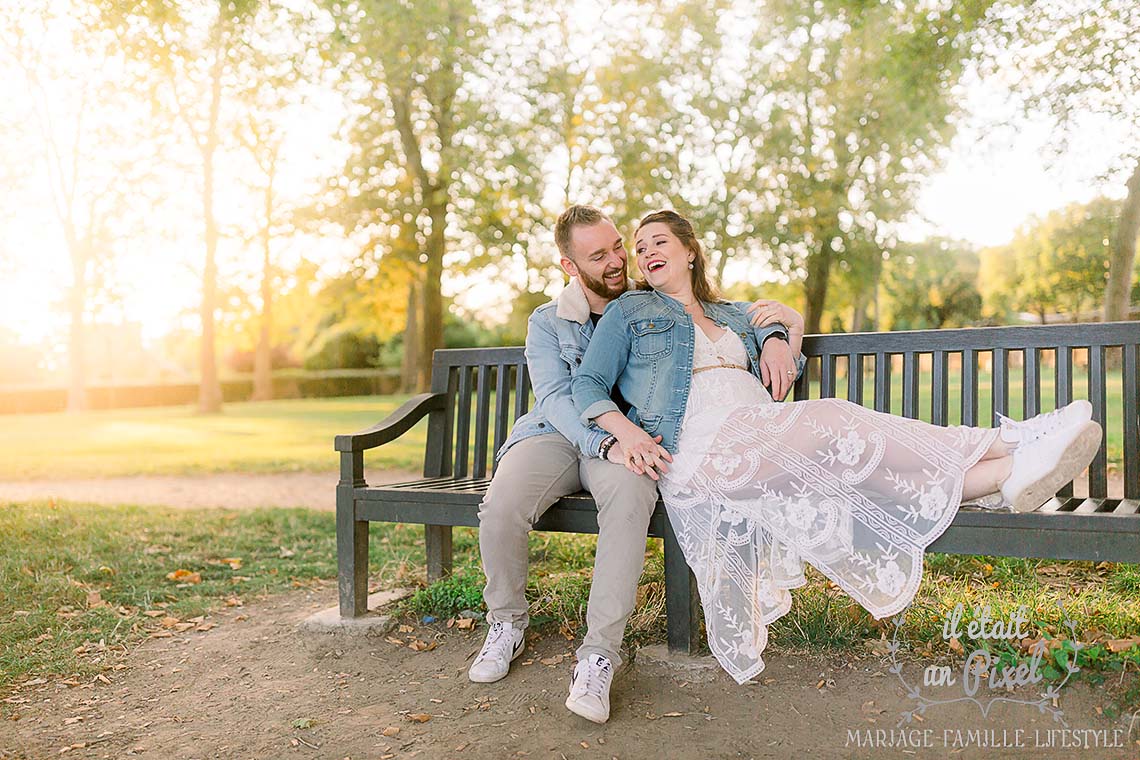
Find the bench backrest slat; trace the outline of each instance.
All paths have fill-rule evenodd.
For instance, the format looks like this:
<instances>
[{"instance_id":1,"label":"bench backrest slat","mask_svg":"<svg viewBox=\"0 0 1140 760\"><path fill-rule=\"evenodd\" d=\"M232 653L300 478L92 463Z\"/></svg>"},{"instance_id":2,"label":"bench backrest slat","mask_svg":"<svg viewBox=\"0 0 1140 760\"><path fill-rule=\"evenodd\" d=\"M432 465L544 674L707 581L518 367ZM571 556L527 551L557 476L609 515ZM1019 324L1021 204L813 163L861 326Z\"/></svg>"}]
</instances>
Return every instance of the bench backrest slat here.
<instances>
[{"instance_id":1,"label":"bench backrest slat","mask_svg":"<svg viewBox=\"0 0 1140 760\"><path fill-rule=\"evenodd\" d=\"M1123 410L1124 460L1123 464L1124 486L1124 494L1126 499L1140 499L1140 400L1138 402L1140 370L1138 363L1138 346L1134 344L1123 346L1122 376L1125 380L1123 384ZM1129 383L1128 378L1134 379Z\"/></svg>"},{"instance_id":2,"label":"bench backrest slat","mask_svg":"<svg viewBox=\"0 0 1140 760\"><path fill-rule=\"evenodd\" d=\"M990 417L991 421L998 412L1009 415L1009 392L1008 359L1007 348L996 348L992 351L991 360L991 413Z\"/></svg>"},{"instance_id":3,"label":"bench backrest slat","mask_svg":"<svg viewBox=\"0 0 1140 760\"><path fill-rule=\"evenodd\" d=\"M803 344L809 367L795 385L794 399L842 396L864 405L865 383L870 383L874 408L945 425L993 426L996 411L1018 418L1055 408L1077 398L1088 398L1107 435L1089 471L1088 493L1091 498L1140 498L1140 403L1137 372L1140 356L1140 322L1008 327L807 336ZM435 352L432 389L449 394L446 411L433 413L428 432L426 474L483 477L493 470L492 460L516 419L530 408L530 385L523 347L442 350ZM1123 475L1123 494L1117 493L1110 465ZM1010 415L1011 401L1020 408ZM1061 494L1072 495L1071 483Z\"/></svg>"},{"instance_id":4,"label":"bench backrest slat","mask_svg":"<svg viewBox=\"0 0 1140 760\"><path fill-rule=\"evenodd\" d=\"M499 362L495 368L495 396L494 437L493 452L497 452L505 440L509 432L510 391L511 387L510 382L512 366Z\"/></svg>"},{"instance_id":5,"label":"bench backrest slat","mask_svg":"<svg viewBox=\"0 0 1140 760\"><path fill-rule=\"evenodd\" d=\"M474 436L472 476L476 478L483 478L487 476L488 467L489 429L490 408L491 404L491 384L489 376L492 369L491 365L483 364L476 369L476 395L477 399L476 410L476 420Z\"/></svg>"},{"instance_id":6,"label":"bench backrest slat","mask_svg":"<svg viewBox=\"0 0 1140 760\"><path fill-rule=\"evenodd\" d=\"M1107 432L1108 428L1106 402L1105 346L1095 344L1088 349L1088 384L1089 400L1093 408L1093 417ZM1107 460L1106 445L1103 441L1089 469L1089 496L1102 497L1107 494Z\"/></svg>"},{"instance_id":7,"label":"bench backrest slat","mask_svg":"<svg viewBox=\"0 0 1140 760\"><path fill-rule=\"evenodd\" d=\"M934 425L949 425L949 378L948 353L944 351L936 351L933 356L932 370L931 413L931 421ZM906 355L912 362L917 363L917 356L913 351Z\"/></svg>"},{"instance_id":8,"label":"bench backrest slat","mask_svg":"<svg viewBox=\"0 0 1140 760\"><path fill-rule=\"evenodd\" d=\"M1029 418L1041 412L1041 395L1040 372L1041 349L1035 348L1029 348L1024 351L1023 362L1023 403L1022 414L1023 418Z\"/></svg>"},{"instance_id":9,"label":"bench backrest slat","mask_svg":"<svg viewBox=\"0 0 1140 760\"><path fill-rule=\"evenodd\" d=\"M458 477L463 477L469 474L469 450L470 446L471 398L472 385L471 380L472 366L464 366L458 370L458 394L456 404L457 416L454 468L454 474Z\"/></svg>"}]
</instances>

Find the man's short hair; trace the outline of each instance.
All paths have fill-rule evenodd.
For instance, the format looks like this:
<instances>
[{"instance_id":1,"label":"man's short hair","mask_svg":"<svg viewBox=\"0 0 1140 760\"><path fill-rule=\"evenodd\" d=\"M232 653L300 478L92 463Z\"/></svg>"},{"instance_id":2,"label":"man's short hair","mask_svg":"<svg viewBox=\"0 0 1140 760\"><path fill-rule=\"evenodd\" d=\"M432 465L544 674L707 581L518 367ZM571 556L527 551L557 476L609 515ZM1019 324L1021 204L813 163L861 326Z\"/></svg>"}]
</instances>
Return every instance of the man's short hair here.
<instances>
[{"instance_id":1,"label":"man's short hair","mask_svg":"<svg viewBox=\"0 0 1140 760\"><path fill-rule=\"evenodd\" d=\"M589 205L572 205L559 216L555 226L555 242L562 256L573 259L571 252L571 237L573 229L578 226L590 226L603 221L612 221L609 216L597 208Z\"/></svg>"}]
</instances>

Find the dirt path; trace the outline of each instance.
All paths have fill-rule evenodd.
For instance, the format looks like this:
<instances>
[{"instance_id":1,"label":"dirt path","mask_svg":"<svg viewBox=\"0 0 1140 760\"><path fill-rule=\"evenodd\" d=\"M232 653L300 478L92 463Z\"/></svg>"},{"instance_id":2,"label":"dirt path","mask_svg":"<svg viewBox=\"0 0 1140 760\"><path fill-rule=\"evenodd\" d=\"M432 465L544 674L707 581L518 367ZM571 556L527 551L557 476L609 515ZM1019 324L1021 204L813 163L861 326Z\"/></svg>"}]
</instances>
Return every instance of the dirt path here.
<instances>
[{"instance_id":1,"label":"dirt path","mask_svg":"<svg viewBox=\"0 0 1140 760\"><path fill-rule=\"evenodd\" d=\"M471 684L464 673L486 630L481 624L470 632L425 625L375 638L298 633L297 622L336 600L332 583L218 613L214 630L146 641L100 680L72 685L55 682L19 687L0 709L0 758L116 758L132 756L172 758L567 758L628 758L942 757L1138 757L1140 726L1128 737L1128 716L1112 721L1096 712L1108 694L1082 685L1066 686L1059 701L1072 734L1045 733L1062 726L1025 705L996 706L986 718L970 702L935 708L908 733L910 746L885 746L901 711L914 706L880 657L847 660L774 650L756 684L738 686L719 670L679 671L642 657L617 676L611 721L602 727L573 716L563 707L575 645L553 632L534 636L508 678L496 684ZM1105 740L1122 746L1112 749L1038 746L1079 740L1083 745ZM416 651L406 645L417 640L436 646L430 651ZM858 746L855 736L878 742L878 747Z\"/></svg>"},{"instance_id":2,"label":"dirt path","mask_svg":"<svg viewBox=\"0 0 1140 760\"><path fill-rule=\"evenodd\" d=\"M225 507L238 509L264 507L302 507L330 511L335 510L335 489L338 473L297 472L265 474L235 473L183 476L138 476L97 479L13 481L0 481L0 502L55 499L100 504L127 504L189 508ZM395 470L368 472L369 484L381 484L417 479L420 473Z\"/></svg>"}]
</instances>

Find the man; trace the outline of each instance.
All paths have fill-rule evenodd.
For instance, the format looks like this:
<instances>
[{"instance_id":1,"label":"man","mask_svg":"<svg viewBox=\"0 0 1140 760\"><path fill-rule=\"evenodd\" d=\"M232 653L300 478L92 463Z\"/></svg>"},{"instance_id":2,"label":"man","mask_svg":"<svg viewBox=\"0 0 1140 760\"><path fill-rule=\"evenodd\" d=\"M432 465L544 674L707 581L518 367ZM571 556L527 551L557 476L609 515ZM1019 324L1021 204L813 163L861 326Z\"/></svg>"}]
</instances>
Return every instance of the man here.
<instances>
[{"instance_id":1,"label":"man","mask_svg":"<svg viewBox=\"0 0 1140 760\"><path fill-rule=\"evenodd\" d=\"M483 647L468 671L472 682L494 682L506 676L511 663L523 650L528 607L525 597L528 566L527 533L557 499L585 488L597 503L599 529L592 587L587 608L587 631L579 650L566 705L573 713L602 724L609 718L609 692L614 670L622 664L619 652L626 622L635 605L638 580L642 571L648 524L657 500L656 479L628 471L616 440L598 427L581 423L572 400L570 385L596 325L607 305L628 289L627 252L616 226L604 213L590 206L572 206L558 218L554 236L570 283L555 300L536 309L527 323L526 358L536 401L533 411L518 419L497 457L500 462L480 508L480 549L487 582L484 593L490 627ZM762 348L761 361L773 383L773 397L783 398L794 376L795 364L785 340L765 341L769 336L787 337L782 325L756 328ZM629 407L615 390L615 401L623 411Z\"/></svg>"}]
</instances>

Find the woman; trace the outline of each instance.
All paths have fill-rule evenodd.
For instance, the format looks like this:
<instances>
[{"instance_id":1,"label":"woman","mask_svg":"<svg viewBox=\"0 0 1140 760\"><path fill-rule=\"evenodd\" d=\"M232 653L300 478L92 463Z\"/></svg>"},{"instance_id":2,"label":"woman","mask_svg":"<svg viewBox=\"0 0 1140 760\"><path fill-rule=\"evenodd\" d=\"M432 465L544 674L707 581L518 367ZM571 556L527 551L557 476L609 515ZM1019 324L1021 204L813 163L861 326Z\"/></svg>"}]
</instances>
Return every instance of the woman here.
<instances>
[{"instance_id":1,"label":"woman","mask_svg":"<svg viewBox=\"0 0 1140 760\"><path fill-rule=\"evenodd\" d=\"M724 668L741 684L762 671L768 624L790 609L790 589L804 584L803 563L808 561L880 619L908 606L921 580L923 550L949 526L961 502L1000 492L1005 502L1020 512L1038 507L1089 464L1102 438L1088 402L1080 401L1020 423L1003 418L1000 429L942 427L877 412L837 398L776 404L757 376L758 351L750 326L778 320L786 323L793 353L799 355L804 323L795 311L770 302L749 313L742 306L720 300L706 278L706 260L690 223L673 211L659 211L643 218L635 234L635 255L648 289L629 292L609 305L597 328L572 385L575 403L584 421L592 420L615 436L629 468L656 478L681 548L698 582L710 648ZM632 407L624 417L610 399L614 384Z\"/></svg>"}]
</instances>

